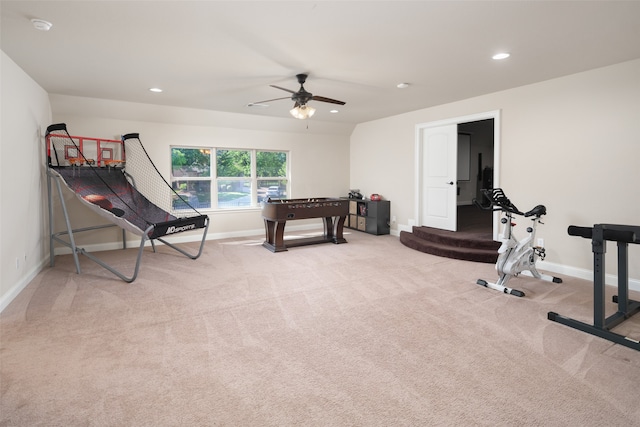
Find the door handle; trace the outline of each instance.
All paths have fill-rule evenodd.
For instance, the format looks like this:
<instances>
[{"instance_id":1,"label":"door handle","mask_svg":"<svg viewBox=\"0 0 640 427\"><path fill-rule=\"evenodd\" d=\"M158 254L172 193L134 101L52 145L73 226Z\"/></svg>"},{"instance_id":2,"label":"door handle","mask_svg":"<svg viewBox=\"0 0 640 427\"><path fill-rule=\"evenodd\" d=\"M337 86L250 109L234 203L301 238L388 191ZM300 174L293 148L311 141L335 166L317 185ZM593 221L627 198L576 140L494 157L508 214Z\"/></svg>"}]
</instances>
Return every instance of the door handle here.
<instances>
[{"instance_id":1,"label":"door handle","mask_svg":"<svg viewBox=\"0 0 640 427\"><path fill-rule=\"evenodd\" d=\"M454 182L452 181L445 183L449 185L454 185Z\"/></svg>"}]
</instances>

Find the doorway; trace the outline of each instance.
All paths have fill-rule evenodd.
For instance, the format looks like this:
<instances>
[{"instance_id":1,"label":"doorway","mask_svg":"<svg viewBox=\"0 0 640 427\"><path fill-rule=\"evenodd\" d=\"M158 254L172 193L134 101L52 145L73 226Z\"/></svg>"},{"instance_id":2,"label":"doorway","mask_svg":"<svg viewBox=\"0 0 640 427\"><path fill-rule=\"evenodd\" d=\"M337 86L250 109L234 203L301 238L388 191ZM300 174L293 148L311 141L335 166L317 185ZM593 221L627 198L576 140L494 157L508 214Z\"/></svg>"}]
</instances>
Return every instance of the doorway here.
<instances>
[{"instance_id":1,"label":"doorway","mask_svg":"<svg viewBox=\"0 0 640 427\"><path fill-rule=\"evenodd\" d=\"M497 216L481 210L472 204L473 199L482 200L481 189L497 186L499 181L499 165L500 119L499 110L490 112L416 125L416 187L415 204L417 225L456 231L461 227L479 226L484 221L489 221L493 236L497 238Z\"/></svg>"},{"instance_id":2,"label":"doorway","mask_svg":"<svg viewBox=\"0 0 640 427\"><path fill-rule=\"evenodd\" d=\"M483 211L473 204L474 199L486 206L481 189L493 188L494 176L494 118L457 124L458 134L457 207L457 231L478 232L492 230L492 215L490 211Z\"/></svg>"}]
</instances>

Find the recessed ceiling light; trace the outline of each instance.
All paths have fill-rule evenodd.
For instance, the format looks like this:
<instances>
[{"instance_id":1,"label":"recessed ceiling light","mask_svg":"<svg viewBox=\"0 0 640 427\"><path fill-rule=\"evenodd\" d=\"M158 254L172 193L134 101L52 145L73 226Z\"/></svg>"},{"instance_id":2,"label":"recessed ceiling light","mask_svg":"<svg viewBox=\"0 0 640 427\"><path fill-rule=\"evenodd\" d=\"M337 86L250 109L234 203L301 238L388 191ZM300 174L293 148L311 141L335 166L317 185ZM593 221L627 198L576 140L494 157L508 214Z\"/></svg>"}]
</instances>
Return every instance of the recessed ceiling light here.
<instances>
[{"instance_id":1,"label":"recessed ceiling light","mask_svg":"<svg viewBox=\"0 0 640 427\"><path fill-rule=\"evenodd\" d=\"M41 31L48 31L52 28L52 23L49 22L44 20L38 19L31 19L33 26L37 29Z\"/></svg>"},{"instance_id":2,"label":"recessed ceiling light","mask_svg":"<svg viewBox=\"0 0 640 427\"><path fill-rule=\"evenodd\" d=\"M510 55L510 54L505 52L503 53L498 53L492 56L492 59L496 60L500 60L505 59L511 56Z\"/></svg>"},{"instance_id":3,"label":"recessed ceiling light","mask_svg":"<svg viewBox=\"0 0 640 427\"><path fill-rule=\"evenodd\" d=\"M164 91L160 88L152 87L154 88L150 88L149 91L156 93L160 93Z\"/></svg>"},{"instance_id":4,"label":"recessed ceiling light","mask_svg":"<svg viewBox=\"0 0 640 427\"><path fill-rule=\"evenodd\" d=\"M405 82L397 84L397 88L402 89L407 88L409 85L409 83L406 83Z\"/></svg>"},{"instance_id":5,"label":"recessed ceiling light","mask_svg":"<svg viewBox=\"0 0 640 427\"><path fill-rule=\"evenodd\" d=\"M340 111L336 109L332 109L331 111L330 109L330 113L334 113L334 114L339 112Z\"/></svg>"}]
</instances>

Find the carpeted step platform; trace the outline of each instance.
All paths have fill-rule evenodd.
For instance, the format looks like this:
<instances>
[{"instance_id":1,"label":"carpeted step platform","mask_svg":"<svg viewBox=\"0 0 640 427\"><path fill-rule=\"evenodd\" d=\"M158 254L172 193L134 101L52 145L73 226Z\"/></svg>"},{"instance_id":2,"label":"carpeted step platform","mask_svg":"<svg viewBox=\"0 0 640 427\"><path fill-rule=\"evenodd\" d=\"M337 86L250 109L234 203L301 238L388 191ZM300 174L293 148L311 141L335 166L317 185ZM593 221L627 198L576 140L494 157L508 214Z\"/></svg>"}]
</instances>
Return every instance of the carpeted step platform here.
<instances>
[{"instance_id":1,"label":"carpeted step platform","mask_svg":"<svg viewBox=\"0 0 640 427\"><path fill-rule=\"evenodd\" d=\"M500 246L500 243L493 240L491 233L454 232L427 227L413 227L412 232L402 231L400 234L400 242L406 246L419 251L439 256L463 260L488 263L495 263L498 255L497 250Z\"/></svg>"}]
</instances>

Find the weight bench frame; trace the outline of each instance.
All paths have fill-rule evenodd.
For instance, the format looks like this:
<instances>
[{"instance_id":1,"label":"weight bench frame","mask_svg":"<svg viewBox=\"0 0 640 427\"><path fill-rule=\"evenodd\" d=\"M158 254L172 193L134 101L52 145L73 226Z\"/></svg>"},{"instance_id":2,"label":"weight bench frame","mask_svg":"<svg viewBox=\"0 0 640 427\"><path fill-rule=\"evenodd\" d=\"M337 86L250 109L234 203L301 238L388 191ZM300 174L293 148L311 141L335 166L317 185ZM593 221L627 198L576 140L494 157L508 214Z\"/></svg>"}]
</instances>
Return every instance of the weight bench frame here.
<instances>
[{"instance_id":1,"label":"weight bench frame","mask_svg":"<svg viewBox=\"0 0 640 427\"><path fill-rule=\"evenodd\" d=\"M568 230L569 235L579 236L592 239L592 250L594 258L594 321L593 325L582 322L566 317L554 312L548 312L548 319L608 340L615 343L640 351L640 341L611 331L615 327L640 311L640 302L629 299L628 254L628 243L640 244L640 226L632 226L609 224L596 224L593 228L585 227L570 226ZM616 241L618 252L618 294L613 296L613 302L618 304L617 311L612 315L606 318L605 309L605 258L607 241Z\"/></svg>"}]
</instances>

